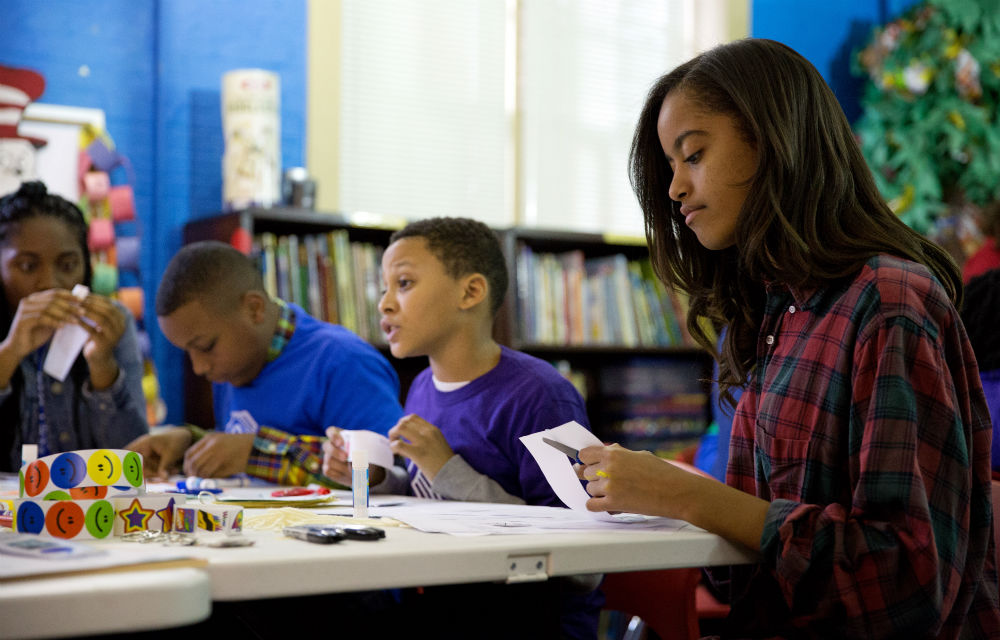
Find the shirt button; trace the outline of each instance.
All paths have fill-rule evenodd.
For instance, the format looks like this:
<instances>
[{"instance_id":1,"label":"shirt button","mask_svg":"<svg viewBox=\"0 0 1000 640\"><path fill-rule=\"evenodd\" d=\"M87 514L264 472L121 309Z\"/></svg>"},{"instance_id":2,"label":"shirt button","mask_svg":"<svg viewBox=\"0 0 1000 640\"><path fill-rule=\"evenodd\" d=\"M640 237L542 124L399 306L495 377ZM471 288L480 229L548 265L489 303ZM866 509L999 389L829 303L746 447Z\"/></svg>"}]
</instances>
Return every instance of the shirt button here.
<instances>
[{"instance_id":1,"label":"shirt button","mask_svg":"<svg viewBox=\"0 0 1000 640\"><path fill-rule=\"evenodd\" d=\"M767 335L765 339L766 344L771 345L773 345L774 341L775 340L773 335Z\"/></svg>"},{"instance_id":2,"label":"shirt button","mask_svg":"<svg viewBox=\"0 0 1000 640\"><path fill-rule=\"evenodd\" d=\"M63 385L58 382L53 382L50 387L51 392L55 395L61 394L63 390Z\"/></svg>"},{"instance_id":3,"label":"shirt button","mask_svg":"<svg viewBox=\"0 0 1000 640\"><path fill-rule=\"evenodd\" d=\"M788 311L790 314L794 314L796 311L796 309L794 305L790 306L789 305Z\"/></svg>"},{"instance_id":4,"label":"shirt button","mask_svg":"<svg viewBox=\"0 0 1000 640\"><path fill-rule=\"evenodd\" d=\"M59 441L64 444L67 443L70 439L70 434L66 432L61 432L59 435Z\"/></svg>"}]
</instances>

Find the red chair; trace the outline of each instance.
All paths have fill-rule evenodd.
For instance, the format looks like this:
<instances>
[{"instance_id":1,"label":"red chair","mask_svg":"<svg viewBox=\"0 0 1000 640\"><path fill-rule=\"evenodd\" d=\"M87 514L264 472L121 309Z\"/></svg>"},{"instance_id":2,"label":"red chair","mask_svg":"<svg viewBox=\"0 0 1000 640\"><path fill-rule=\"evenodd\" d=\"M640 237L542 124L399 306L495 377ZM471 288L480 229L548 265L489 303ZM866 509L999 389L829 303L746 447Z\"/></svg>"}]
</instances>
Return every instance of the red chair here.
<instances>
[{"instance_id":1,"label":"red chair","mask_svg":"<svg viewBox=\"0 0 1000 640\"><path fill-rule=\"evenodd\" d=\"M630 616L637 616L663 640L693 640L700 637L698 617L696 609L696 588L701 578L701 569L684 568L680 569L626 572L607 574L601 588L607 598L603 609L620 611Z\"/></svg>"},{"instance_id":2,"label":"red chair","mask_svg":"<svg viewBox=\"0 0 1000 640\"><path fill-rule=\"evenodd\" d=\"M700 619L711 619L724 618L729 613L729 606L721 603L701 584L701 569L697 568L674 569L612 573L607 574L601 588L607 598L603 609L617 611L640 618L640 624L648 625L662 640L693 640L701 637L699 623ZM690 472L702 475L706 474L687 462L671 460L673 464ZM642 635L636 632L635 637Z\"/></svg>"}]
</instances>

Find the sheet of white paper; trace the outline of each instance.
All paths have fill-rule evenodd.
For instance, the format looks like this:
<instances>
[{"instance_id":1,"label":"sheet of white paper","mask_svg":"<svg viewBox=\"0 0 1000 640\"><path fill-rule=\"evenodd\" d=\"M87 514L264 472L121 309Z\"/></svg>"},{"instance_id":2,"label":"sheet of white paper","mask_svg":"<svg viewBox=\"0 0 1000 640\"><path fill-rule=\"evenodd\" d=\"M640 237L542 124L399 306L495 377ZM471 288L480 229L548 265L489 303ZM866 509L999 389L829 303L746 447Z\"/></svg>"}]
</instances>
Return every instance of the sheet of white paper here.
<instances>
[{"instance_id":1,"label":"sheet of white paper","mask_svg":"<svg viewBox=\"0 0 1000 640\"><path fill-rule=\"evenodd\" d=\"M351 451L355 449L363 449L367 451L369 463L388 468L393 467L393 454L390 447L388 438L383 435L367 430L342 430L341 435L344 439L350 460Z\"/></svg>"},{"instance_id":2,"label":"sheet of white paper","mask_svg":"<svg viewBox=\"0 0 1000 640\"><path fill-rule=\"evenodd\" d=\"M575 421L571 421L557 427L521 437L519 438L535 459L556 495L565 505L574 510L584 512L594 518L603 519L614 519L608 512L592 512L587 510L586 503L591 496L585 490L573 467L573 462L563 453L543 442L542 438L547 437L579 450L591 446L602 446L603 444L594 434Z\"/></svg>"},{"instance_id":3,"label":"sheet of white paper","mask_svg":"<svg viewBox=\"0 0 1000 640\"><path fill-rule=\"evenodd\" d=\"M458 536L477 536L495 534L528 534L600 531L671 531L684 529L699 530L684 521L622 513L599 521L588 514L560 507L553 507L448 501L422 501L412 500L401 506L387 506L379 510L379 515L396 519L424 532L448 534Z\"/></svg>"},{"instance_id":4,"label":"sheet of white paper","mask_svg":"<svg viewBox=\"0 0 1000 640\"><path fill-rule=\"evenodd\" d=\"M89 337L88 332L81 326L74 324L68 324L57 329L50 343L43 367L45 373L61 382L65 380L73 364ZM85 298L89 292L89 287L77 284L72 291L73 295L80 299Z\"/></svg>"}]
</instances>

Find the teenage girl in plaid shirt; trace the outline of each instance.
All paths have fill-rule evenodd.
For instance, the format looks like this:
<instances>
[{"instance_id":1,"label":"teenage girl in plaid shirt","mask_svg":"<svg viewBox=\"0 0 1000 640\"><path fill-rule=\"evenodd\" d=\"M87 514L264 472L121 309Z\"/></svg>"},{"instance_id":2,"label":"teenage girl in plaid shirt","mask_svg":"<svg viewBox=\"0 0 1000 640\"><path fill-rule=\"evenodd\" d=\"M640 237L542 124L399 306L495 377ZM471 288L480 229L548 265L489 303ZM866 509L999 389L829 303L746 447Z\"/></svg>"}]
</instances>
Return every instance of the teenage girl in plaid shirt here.
<instances>
[{"instance_id":1,"label":"teenage girl in plaid shirt","mask_svg":"<svg viewBox=\"0 0 1000 640\"><path fill-rule=\"evenodd\" d=\"M633 186L643 209L651 257L660 279L692 296L688 327L707 349L715 349L698 320L729 327L719 358L721 390L745 385L734 419L726 484L684 472L649 453L614 447L589 447L580 452L593 510L627 511L680 518L762 553L760 564L732 574L729 585L733 603L727 635L742 637L1000 637L1000 614L990 498L990 422L972 350L956 309L963 290L959 271L945 252L901 223L880 196L838 102L815 68L797 53L777 42L751 39L720 46L676 68L653 86L639 120L629 161Z\"/></svg>"}]
</instances>

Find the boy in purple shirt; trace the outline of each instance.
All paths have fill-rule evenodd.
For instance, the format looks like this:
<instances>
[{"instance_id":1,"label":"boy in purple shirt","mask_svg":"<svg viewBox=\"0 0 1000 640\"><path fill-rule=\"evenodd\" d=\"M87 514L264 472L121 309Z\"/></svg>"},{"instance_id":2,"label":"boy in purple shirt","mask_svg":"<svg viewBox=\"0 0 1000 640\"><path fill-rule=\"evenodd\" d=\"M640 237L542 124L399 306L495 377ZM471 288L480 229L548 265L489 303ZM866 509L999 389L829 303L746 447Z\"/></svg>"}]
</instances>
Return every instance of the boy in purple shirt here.
<instances>
[{"instance_id":1,"label":"boy in purple shirt","mask_svg":"<svg viewBox=\"0 0 1000 640\"><path fill-rule=\"evenodd\" d=\"M395 358L428 355L430 367L419 374L409 389L403 417L388 433L393 453L407 458L407 468L373 469L372 491L412 494L427 498L539 505L561 504L519 437L574 420L588 426L585 404L576 389L547 362L499 345L492 336L494 318L506 294L508 279L505 260L496 236L486 225L470 219L437 218L414 222L393 235L381 261L385 292L380 302L381 324ZM562 637L594 638L601 594L592 590L596 579L582 589L575 580L576 593L566 581L558 581ZM334 479L349 485L350 477L339 431L331 428L325 449L324 472ZM497 602L485 602L481 592L463 585L439 600L453 611L460 609L452 599L460 596L510 620ZM426 595L413 599L420 616L434 616ZM511 597L511 588L501 585L485 597ZM520 626L520 634L532 629Z\"/></svg>"}]
</instances>

